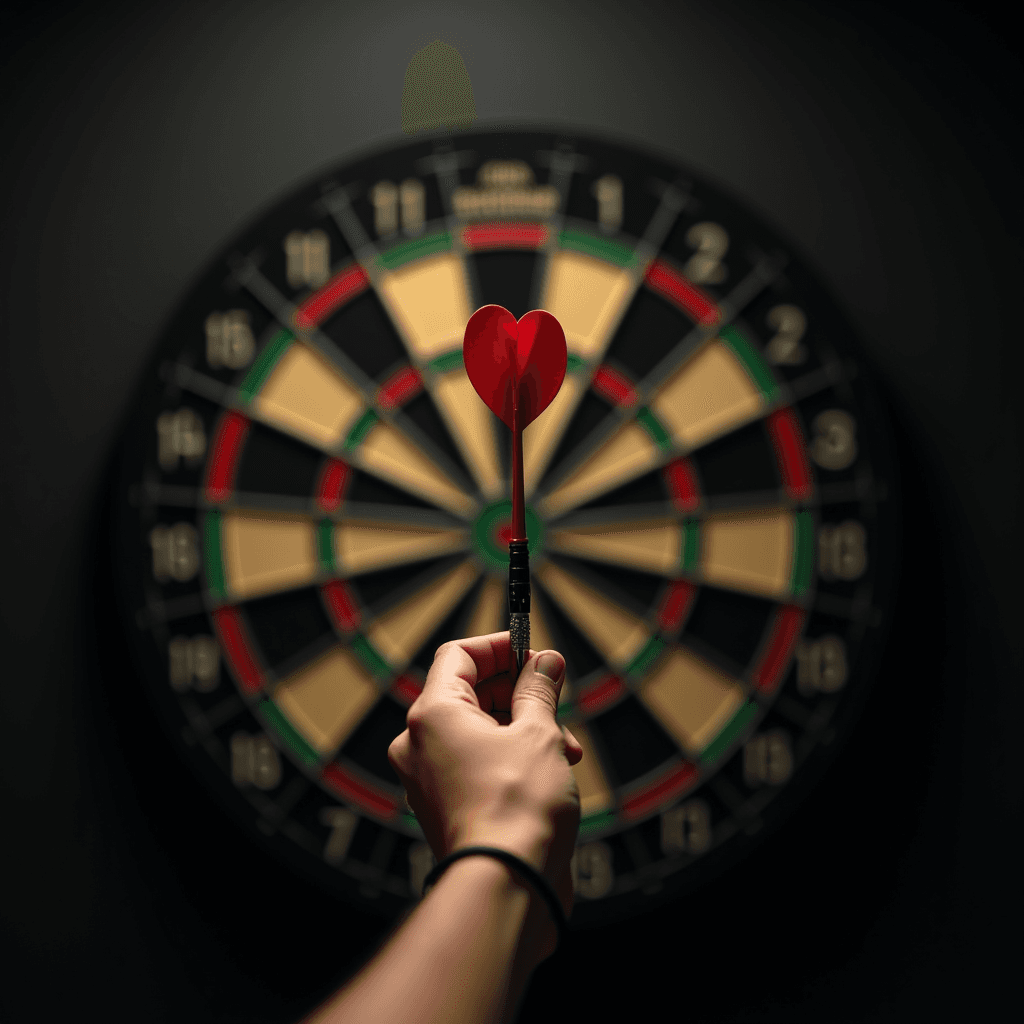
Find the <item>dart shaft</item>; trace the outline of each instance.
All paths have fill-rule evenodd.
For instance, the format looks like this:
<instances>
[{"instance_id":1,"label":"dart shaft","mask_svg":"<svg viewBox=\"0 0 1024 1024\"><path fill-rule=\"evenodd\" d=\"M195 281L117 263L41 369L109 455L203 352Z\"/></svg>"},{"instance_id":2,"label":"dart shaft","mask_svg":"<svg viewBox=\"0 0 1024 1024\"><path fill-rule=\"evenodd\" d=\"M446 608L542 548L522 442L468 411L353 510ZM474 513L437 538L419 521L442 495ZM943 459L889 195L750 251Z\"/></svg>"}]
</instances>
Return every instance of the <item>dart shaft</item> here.
<instances>
[{"instance_id":1,"label":"dart shaft","mask_svg":"<svg viewBox=\"0 0 1024 1024\"><path fill-rule=\"evenodd\" d=\"M512 472L511 476L512 494L512 540L525 540L527 536L525 524L524 475L522 434L523 426L520 420L519 399L518 391L513 389L512 427Z\"/></svg>"},{"instance_id":2,"label":"dart shaft","mask_svg":"<svg viewBox=\"0 0 1024 1024\"><path fill-rule=\"evenodd\" d=\"M521 672L529 653L530 645L530 582L528 542L524 540L513 539L509 545L509 587L510 635L511 647L516 663L516 680Z\"/></svg>"},{"instance_id":3,"label":"dart shaft","mask_svg":"<svg viewBox=\"0 0 1024 1024\"><path fill-rule=\"evenodd\" d=\"M518 386L514 383L512 409L512 536L509 545L509 587L510 641L516 665L516 680L522 672L530 648L530 581L528 543L525 522L524 495L524 477L522 443L522 425L519 419L519 403Z\"/></svg>"}]
</instances>

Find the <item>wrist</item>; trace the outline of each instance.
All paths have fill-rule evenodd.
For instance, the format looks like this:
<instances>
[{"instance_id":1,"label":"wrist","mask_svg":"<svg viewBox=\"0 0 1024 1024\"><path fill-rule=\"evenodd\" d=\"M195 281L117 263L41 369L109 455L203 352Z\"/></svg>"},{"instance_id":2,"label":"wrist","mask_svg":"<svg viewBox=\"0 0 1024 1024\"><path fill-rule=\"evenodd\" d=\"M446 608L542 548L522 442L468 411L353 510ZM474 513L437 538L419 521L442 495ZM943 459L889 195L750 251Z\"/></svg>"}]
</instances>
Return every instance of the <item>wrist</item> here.
<instances>
[{"instance_id":1,"label":"wrist","mask_svg":"<svg viewBox=\"0 0 1024 1024\"><path fill-rule=\"evenodd\" d=\"M532 888L501 860L485 854L475 854L458 858L448 866L436 883L432 892L440 888L447 878L449 889L467 887L482 897L485 904L499 909L499 916L513 930L517 944L529 921L533 922L537 912L531 910L534 902L544 903L541 897L535 897Z\"/></svg>"},{"instance_id":2,"label":"wrist","mask_svg":"<svg viewBox=\"0 0 1024 1024\"><path fill-rule=\"evenodd\" d=\"M485 846L507 851L525 862L542 874L546 874L549 853L552 841L552 831L538 824L511 823L499 825L471 822L450 848L449 853L470 846Z\"/></svg>"},{"instance_id":3,"label":"wrist","mask_svg":"<svg viewBox=\"0 0 1024 1024\"><path fill-rule=\"evenodd\" d=\"M435 889L446 878L457 878L463 881L472 878L476 886L487 893L503 898L522 892L524 888L519 878L505 863L494 857L483 854L475 854L458 858L445 870L436 884ZM524 910L528 904L523 902Z\"/></svg>"},{"instance_id":4,"label":"wrist","mask_svg":"<svg viewBox=\"0 0 1024 1024\"><path fill-rule=\"evenodd\" d=\"M520 968L530 971L554 952L559 947L562 913L551 906L539 880L523 867L482 850L456 857L443 872L441 877L452 872L460 865L477 865L458 874L463 881L470 877L489 892L492 898L508 901L513 893L517 893L524 903L515 902L520 937L516 960ZM516 853L496 842L458 844L448 856L476 847L511 853L515 860L521 859ZM554 900L559 903L557 893Z\"/></svg>"}]
</instances>

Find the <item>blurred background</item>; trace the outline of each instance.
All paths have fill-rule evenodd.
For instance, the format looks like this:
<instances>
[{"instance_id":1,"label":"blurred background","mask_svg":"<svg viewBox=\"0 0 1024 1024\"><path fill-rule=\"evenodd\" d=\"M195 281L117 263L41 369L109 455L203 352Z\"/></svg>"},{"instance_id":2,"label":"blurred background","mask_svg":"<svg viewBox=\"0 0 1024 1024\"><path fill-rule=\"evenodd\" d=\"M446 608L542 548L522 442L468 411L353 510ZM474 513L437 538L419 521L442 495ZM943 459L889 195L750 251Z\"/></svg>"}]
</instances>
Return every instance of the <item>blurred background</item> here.
<instances>
[{"instance_id":1,"label":"blurred background","mask_svg":"<svg viewBox=\"0 0 1024 1024\"><path fill-rule=\"evenodd\" d=\"M401 88L411 56L437 37L460 51L472 81L478 124L558 123L658 147L748 205L818 272L856 328L894 424L905 524L899 598L883 668L855 733L798 812L743 864L682 903L575 942L537 972L520 1019L535 1021L571 1013L599 1021L667 1012L692 1021L1000 1020L1021 1000L1020 870L1011 861L1020 824L1022 631L1021 564L1021 64L1001 5L939 3L907 9L872 3L681 2L443 3L248 0L210 3L7 4L0 18L2 437L2 669L0 674L3 982L0 999L3 1020L294 1022L368 959L390 928L332 901L281 869L219 812L180 764L131 680L106 569L106 499L117 436L161 327L204 265L257 214L324 168L373 148L401 143Z\"/></svg>"}]
</instances>

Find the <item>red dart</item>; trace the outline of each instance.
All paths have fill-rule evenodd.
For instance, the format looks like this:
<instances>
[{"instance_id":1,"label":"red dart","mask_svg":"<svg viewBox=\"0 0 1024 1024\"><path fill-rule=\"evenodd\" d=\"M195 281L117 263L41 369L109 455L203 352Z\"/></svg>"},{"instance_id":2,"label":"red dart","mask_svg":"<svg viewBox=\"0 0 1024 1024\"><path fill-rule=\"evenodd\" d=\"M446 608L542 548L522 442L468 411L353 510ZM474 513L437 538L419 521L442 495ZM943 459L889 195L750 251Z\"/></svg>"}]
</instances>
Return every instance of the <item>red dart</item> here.
<instances>
[{"instance_id":1,"label":"red dart","mask_svg":"<svg viewBox=\"0 0 1024 1024\"><path fill-rule=\"evenodd\" d=\"M563 382L567 363L567 351L564 333L556 318L545 310L534 310L527 313L518 321L507 309L498 305L486 305L477 310L470 319L465 330L463 351L465 368L474 388L486 404L512 431L513 455L513 539L526 539L523 499L522 430L546 409L557 394Z\"/></svg>"},{"instance_id":2,"label":"red dart","mask_svg":"<svg viewBox=\"0 0 1024 1024\"><path fill-rule=\"evenodd\" d=\"M474 388L489 408L510 428L512 436L512 536L510 543L509 599L511 618L510 630L519 672L529 644L529 573L524 501L522 431L547 408L561 387L567 367L567 351L564 332L554 316L543 310L530 311L517 321L507 309L498 305L486 305L477 310L466 325L463 350L464 365Z\"/></svg>"}]
</instances>

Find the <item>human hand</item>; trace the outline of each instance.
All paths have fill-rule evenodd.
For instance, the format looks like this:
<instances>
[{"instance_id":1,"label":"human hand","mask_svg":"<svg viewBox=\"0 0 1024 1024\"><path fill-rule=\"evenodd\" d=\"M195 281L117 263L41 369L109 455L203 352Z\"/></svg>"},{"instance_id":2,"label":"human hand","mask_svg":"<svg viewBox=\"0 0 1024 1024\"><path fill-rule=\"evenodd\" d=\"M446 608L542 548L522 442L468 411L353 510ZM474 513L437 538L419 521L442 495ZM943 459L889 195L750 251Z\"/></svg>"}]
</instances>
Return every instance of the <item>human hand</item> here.
<instances>
[{"instance_id":1,"label":"human hand","mask_svg":"<svg viewBox=\"0 0 1024 1024\"><path fill-rule=\"evenodd\" d=\"M438 649L421 694L407 712L407 728L389 745L388 758L406 789L408 801L438 862L454 850L471 845L487 845L509 850L535 867L552 883L568 917L574 897L570 868L580 821L579 789L570 767L582 760L582 747L569 731L556 723L556 710L564 674L565 660L555 651L532 652L517 683L506 670L512 659L508 632L449 642Z\"/></svg>"}]
</instances>

